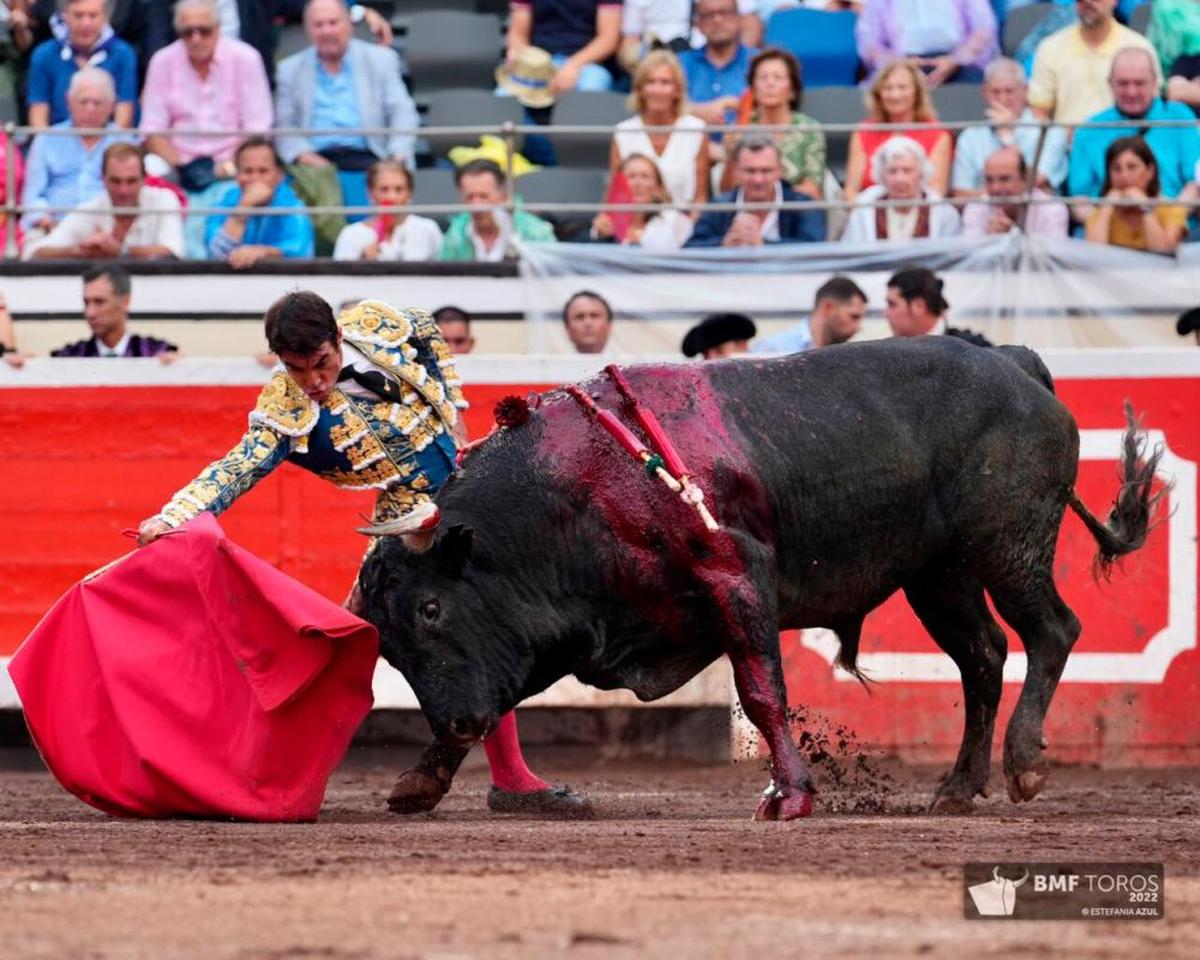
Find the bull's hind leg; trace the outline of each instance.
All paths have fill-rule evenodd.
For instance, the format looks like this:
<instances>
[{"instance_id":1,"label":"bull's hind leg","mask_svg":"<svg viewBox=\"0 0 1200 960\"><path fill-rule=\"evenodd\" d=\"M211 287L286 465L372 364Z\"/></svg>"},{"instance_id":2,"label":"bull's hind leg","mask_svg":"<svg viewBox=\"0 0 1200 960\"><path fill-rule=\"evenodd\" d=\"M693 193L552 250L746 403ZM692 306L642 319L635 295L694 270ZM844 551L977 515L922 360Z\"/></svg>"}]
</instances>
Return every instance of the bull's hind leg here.
<instances>
[{"instance_id":1,"label":"bull's hind leg","mask_svg":"<svg viewBox=\"0 0 1200 960\"><path fill-rule=\"evenodd\" d=\"M1001 696L1003 667L1006 654L1006 637L987 607L982 585L972 575L945 568L923 574L905 586L905 593L914 611L937 644L953 659L960 671L963 686L965 719L963 738L955 765L942 781L935 795L931 810L942 813L969 813L973 811L975 794L986 794L996 713Z\"/></svg>"},{"instance_id":2,"label":"bull's hind leg","mask_svg":"<svg viewBox=\"0 0 1200 960\"><path fill-rule=\"evenodd\" d=\"M1016 589L988 587L1000 614L1018 633L1026 649L1028 663L1025 681L1007 729L1004 752L1004 767L1010 798L1015 802L1032 800L1043 787L1049 773L1044 754L1047 744L1043 732L1043 722L1069 654L1080 633L1080 622L1062 600L1048 572Z\"/></svg>"}]
</instances>

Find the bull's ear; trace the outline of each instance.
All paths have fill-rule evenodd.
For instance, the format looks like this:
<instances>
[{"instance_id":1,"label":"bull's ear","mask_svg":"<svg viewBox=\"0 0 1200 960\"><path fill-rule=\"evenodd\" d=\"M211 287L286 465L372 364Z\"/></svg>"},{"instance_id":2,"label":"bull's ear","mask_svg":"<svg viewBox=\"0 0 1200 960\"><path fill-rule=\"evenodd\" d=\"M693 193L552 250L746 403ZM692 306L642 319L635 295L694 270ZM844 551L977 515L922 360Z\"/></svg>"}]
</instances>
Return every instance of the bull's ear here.
<instances>
[{"instance_id":1,"label":"bull's ear","mask_svg":"<svg viewBox=\"0 0 1200 960\"><path fill-rule=\"evenodd\" d=\"M472 553L474 532L472 528L463 524L454 524L439 540L437 546L439 564L445 574L454 577L460 577Z\"/></svg>"}]
</instances>

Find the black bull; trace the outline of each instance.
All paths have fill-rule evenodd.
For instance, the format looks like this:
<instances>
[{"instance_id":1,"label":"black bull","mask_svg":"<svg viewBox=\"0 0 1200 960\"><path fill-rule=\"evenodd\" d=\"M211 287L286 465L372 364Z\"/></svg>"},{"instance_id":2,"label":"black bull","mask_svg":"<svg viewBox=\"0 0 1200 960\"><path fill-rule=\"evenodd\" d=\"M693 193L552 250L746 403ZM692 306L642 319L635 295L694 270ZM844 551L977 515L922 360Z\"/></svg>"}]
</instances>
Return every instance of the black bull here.
<instances>
[{"instance_id":1,"label":"black bull","mask_svg":"<svg viewBox=\"0 0 1200 960\"><path fill-rule=\"evenodd\" d=\"M381 631L383 656L408 678L438 740L401 779L390 802L396 810L428 809L440 799L465 753L499 716L569 673L600 689L626 688L648 701L673 691L722 654L729 656L743 708L770 746L772 781L756 815L787 820L810 812L814 786L789 732L779 641L782 629L827 627L839 635L839 664L853 672L863 618L900 588L930 635L961 669L966 725L957 761L936 792L935 810L968 811L985 788L1007 644L984 596L1020 636L1028 656L1027 677L1007 730L1003 757L1011 799L1032 800L1047 779L1043 720L1080 626L1053 583L1052 564L1063 511L1069 504L1098 541L1101 566L1143 544L1156 504L1150 488L1158 455L1140 460L1144 441L1131 418L1123 457L1124 483L1106 524L1095 519L1077 498L1078 430L1039 358L1023 348L987 349L939 337L848 345L772 360L628 368L633 392L657 415L699 483L723 529L709 535L694 510L647 473L563 391L550 392L524 424L492 436L436 496L441 521L432 536L386 537L361 570L365 614ZM603 409L620 410L622 401L607 378L584 384Z\"/></svg>"}]
</instances>

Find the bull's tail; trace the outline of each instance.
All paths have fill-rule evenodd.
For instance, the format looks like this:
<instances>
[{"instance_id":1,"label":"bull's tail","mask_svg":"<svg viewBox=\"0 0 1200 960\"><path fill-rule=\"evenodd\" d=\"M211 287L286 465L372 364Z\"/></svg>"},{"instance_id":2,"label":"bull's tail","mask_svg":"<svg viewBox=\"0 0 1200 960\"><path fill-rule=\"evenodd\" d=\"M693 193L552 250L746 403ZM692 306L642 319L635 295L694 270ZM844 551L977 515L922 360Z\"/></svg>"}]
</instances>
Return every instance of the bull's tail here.
<instances>
[{"instance_id":1,"label":"bull's tail","mask_svg":"<svg viewBox=\"0 0 1200 960\"><path fill-rule=\"evenodd\" d=\"M1148 440L1130 403L1125 401L1127 427L1123 440L1121 467L1122 484L1106 522L1102 523L1089 511L1073 488L1068 502L1098 543L1099 550L1092 570L1097 579L1109 577L1113 564L1117 559L1138 549L1144 544L1148 534L1159 523L1159 504L1171 486L1165 483L1157 492L1152 492L1153 479L1163 453L1162 445L1158 445L1146 456Z\"/></svg>"}]
</instances>

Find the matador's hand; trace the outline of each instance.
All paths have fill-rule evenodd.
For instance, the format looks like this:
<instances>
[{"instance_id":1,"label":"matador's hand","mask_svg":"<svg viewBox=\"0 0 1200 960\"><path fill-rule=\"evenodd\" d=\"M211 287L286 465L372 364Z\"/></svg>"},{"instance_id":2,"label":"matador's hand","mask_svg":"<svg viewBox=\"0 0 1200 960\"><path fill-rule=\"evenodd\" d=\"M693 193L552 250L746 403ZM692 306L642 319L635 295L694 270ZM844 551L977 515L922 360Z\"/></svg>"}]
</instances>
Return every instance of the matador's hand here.
<instances>
[{"instance_id":1,"label":"matador's hand","mask_svg":"<svg viewBox=\"0 0 1200 960\"><path fill-rule=\"evenodd\" d=\"M169 525L157 518L151 518L142 522L138 529L137 543L139 547L147 545L157 539L165 533L172 529Z\"/></svg>"}]
</instances>

